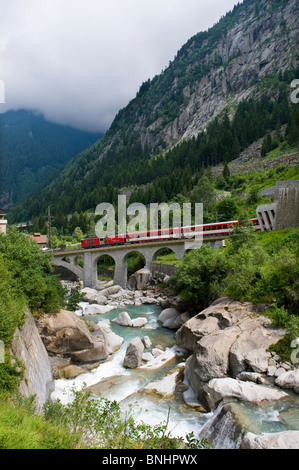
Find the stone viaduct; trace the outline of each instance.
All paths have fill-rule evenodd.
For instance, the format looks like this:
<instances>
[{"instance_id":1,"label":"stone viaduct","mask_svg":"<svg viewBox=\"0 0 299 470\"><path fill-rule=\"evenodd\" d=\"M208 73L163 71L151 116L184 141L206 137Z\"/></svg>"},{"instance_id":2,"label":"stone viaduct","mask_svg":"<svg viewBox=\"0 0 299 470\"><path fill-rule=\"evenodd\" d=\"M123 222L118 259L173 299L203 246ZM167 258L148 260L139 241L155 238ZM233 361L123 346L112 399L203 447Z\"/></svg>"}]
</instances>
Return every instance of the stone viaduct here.
<instances>
[{"instance_id":1,"label":"stone viaduct","mask_svg":"<svg viewBox=\"0 0 299 470\"><path fill-rule=\"evenodd\" d=\"M178 260L182 259L186 250L185 240L181 239L172 241L166 241L150 243L138 243L138 245L124 245L107 247L105 246L93 249L69 251L62 251L54 252L54 258L51 262L55 265L64 267L72 272L82 280L84 287L96 287L97 283L97 263L100 257L104 255L109 255L115 261L114 284L125 288L127 284L127 259L130 253L137 252L141 253L144 257L145 261L145 268L150 269L151 264L157 257L160 251L164 248L169 248L174 252ZM223 245L220 237L214 237L213 240L209 240L215 247ZM83 268L78 265L78 258L83 258Z\"/></svg>"}]
</instances>

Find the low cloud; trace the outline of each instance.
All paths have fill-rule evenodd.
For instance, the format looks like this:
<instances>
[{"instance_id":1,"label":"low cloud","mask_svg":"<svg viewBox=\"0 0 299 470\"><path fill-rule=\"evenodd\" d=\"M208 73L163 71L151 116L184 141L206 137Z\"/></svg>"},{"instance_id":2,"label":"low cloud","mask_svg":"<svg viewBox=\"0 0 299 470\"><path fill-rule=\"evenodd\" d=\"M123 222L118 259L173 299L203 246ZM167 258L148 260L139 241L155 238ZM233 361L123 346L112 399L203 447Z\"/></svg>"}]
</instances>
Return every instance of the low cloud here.
<instances>
[{"instance_id":1,"label":"low cloud","mask_svg":"<svg viewBox=\"0 0 299 470\"><path fill-rule=\"evenodd\" d=\"M43 113L47 119L86 130L106 131L118 110L123 107L134 97L142 82L161 72L184 43L197 32L207 29L236 4L235 0L143 0L11 0L1 6L0 27L0 78L5 84L5 104L0 104L0 113L9 109L27 108Z\"/></svg>"}]
</instances>

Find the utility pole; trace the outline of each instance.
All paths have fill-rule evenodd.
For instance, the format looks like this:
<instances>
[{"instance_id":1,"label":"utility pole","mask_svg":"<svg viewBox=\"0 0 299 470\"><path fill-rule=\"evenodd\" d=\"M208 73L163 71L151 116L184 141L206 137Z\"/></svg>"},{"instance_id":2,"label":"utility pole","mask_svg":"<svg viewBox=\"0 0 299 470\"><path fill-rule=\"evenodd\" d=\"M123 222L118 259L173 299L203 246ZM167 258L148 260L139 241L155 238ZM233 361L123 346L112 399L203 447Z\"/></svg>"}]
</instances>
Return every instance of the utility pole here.
<instances>
[{"instance_id":1,"label":"utility pole","mask_svg":"<svg viewBox=\"0 0 299 470\"><path fill-rule=\"evenodd\" d=\"M55 218L51 216L50 211L50 206L48 206L47 224L48 226L48 245L49 249L52 249L52 236L51 223L51 219Z\"/></svg>"}]
</instances>

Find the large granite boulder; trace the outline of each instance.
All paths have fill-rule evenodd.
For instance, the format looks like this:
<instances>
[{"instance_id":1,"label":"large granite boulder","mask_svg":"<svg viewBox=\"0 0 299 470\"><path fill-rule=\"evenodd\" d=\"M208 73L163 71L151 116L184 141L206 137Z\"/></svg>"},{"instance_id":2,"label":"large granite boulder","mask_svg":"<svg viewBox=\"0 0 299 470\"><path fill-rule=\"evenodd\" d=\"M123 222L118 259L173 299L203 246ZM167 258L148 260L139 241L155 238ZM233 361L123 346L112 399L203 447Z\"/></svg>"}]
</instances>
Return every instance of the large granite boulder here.
<instances>
[{"instance_id":1,"label":"large granite boulder","mask_svg":"<svg viewBox=\"0 0 299 470\"><path fill-rule=\"evenodd\" d=\"M296 369L284 372L276 378L275 383L278 386L285 389L290 389L294 391L295 393L299 394L299 368L296 368Z\"/></svg>"},{"instance_id":2,"label":"large granite boulder","mask_svg":"<svg viewBox=\"0 0 299 470\"><path fill-rule=\"evenodd\" d=\"M63 354L93 347L93 340L90 332L85 322L81 319L73 312L65 310L61 310L56 314L44 314L38 318L37 323L40 334L48 352L55 354Z\"/></svg>"},{"instance_id":3,"label":"large granite boulder","mask_svg":"<svg viewBox=\"0 0 299 470\"><path fill-rule=\"evenodd\" d=\"M160 314L158 318L158 322L161 323L163 327L171 329L176 328L175 323L177 319L177 317L181 314L175 308L171 307L163 310Z\"/></svg>"},{"instance_id":4,"label":"large granite boulder","mask_svg":"<svg viewBox=\"0 0 299 470\"><path fill-rule=\"evenodd\" d=\"M95 329L91 334L93 342L93 347L83 350L74 352L70 354L71 357L74 362L91 362L105 360L114 352L119 349L124 340L113 332L110 326L110 322L105 320L97 323Z\"/></svg>"},{"instance_id":5,"label":"large granite boulder","mask_svg":"<svg viewBox=\"0 0 299 470\"><path fill-rule=\"evenodd\" d=\"M130 287L133 289L141 290L142 289L148 285L152 278L152 276L150 270L144 267L133 274L130 277L128 282Z\"/></svg>"},{"instance_id":6,"label":"large granite boulder","mask_svg":"<svg viewBox=\"0 0 299 470\"><path fill-rule=\"evenodd\" d=\"M126 351L126 352L123 365L126 368L134 369L142 365L142 358L144 350L144 345L140 338L136 337L137 338L132 339Z\"/></svg>"},{"instance_id":7,"label":"large granite boulder","mask_svg":"<svg viewBox=\"0 0 299 470\"><path fill-rule=\"evenodd\" d=\"M210 409L216 409L220 402L225 399L237 399L243 402L255 405L259 405L264 402L273 402L288 398L290 395L279 389L268 386L256 384L255 383L242 381L228 377L226 378L218 378L213 379L203 388L206 395L206 400Z\"/></svg>"},{"instance_id":8,"label":"large granite boulder","mask_svg":"<svg viewBox=\"0 0 299 470\"><path fill-rule=\"evenodd\" d=\"M284 330L275 328L267 317L258 313L252 304L235 301L228 297L222 297L213 303L206 309L186 322L176 333L176 343L193 353L186 362L186 375L198 399L205 400L203 389L204 385L214 378L237 377L244 372L266 373L269 367L267 350L269 346L278 342L285 334Z\"/></svg>"},{"instance_id":9,"label":"large granite boulder","mask_svg":"<svg viewBox=\"0 0 299 470\"><path fill-rule=\"evenodd\" d=\"M49 354L63 354L69 356L75 362L92 362L107 359L113 352L119 348L124 339L113 333L108 319L93 325L94 331L90 332L85 322L72 311L61 310L57 315L42 315L38 320L38 326L41 337Z\"/></svg>"},{"instance_id":10,"label":"large granite boulder","mask_svg":"<svg viewBox=\"0 0 299 470\"><path fill-rule=\"evenodd\" d=\"M240 447L242 449L266 449L270 450L275 449L299 449L299 431L291 430L289 431L285 431L273 433L264 433L257 435L253 433L249 432L244 437Z\"/></svg>"}]
</instances>

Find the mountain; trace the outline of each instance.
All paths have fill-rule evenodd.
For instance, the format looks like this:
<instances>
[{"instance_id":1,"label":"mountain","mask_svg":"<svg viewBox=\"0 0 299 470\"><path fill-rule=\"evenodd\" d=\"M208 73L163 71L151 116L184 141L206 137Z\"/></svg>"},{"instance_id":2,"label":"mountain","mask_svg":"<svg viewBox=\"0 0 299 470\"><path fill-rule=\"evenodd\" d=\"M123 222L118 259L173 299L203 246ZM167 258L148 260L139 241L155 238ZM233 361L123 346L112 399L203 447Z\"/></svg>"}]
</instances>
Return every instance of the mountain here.
<instances>
[{"instance_id":1,"label":"mountain","mask_svg":"<svg viewBox=\"0 0 299 470\"><path fill-rule=\"evenodd\" d=\"M24 199L35 192L40 187L44 187L63 165L71 158L98 139L100 135L85 132L47 121L42 115L26 110L9 111L0 115L0 161L1 165L0 182L0 207L7 207Z\"/></svg>"},{"instance_id":2,"label":"mountain","mask_svg":"<svg viewBox=\"0 0 299 470\"><path fill-rule=\"evenodd\" d=\"M192 37L178 52L175 58L163 72L142 84L135 98L117 114L110 128L102 139L83 151L66 165L55 180L37 195L11 213L12 219L19 218L25 220L44 212L49 204L54 214L62 213L66 214L94 208L102 201L115 202L118 194L127 191L131 199L146 203L168 200L179 193L188 195L196 183L201 168L233 160L249 145L276 129L279 136L281 126L285 124L287 142L291 145L297 142L299 125L298 108L289 99L291 81L298 76L299 57L298 50L298 0L244 0L211 28ZM268 139L268 151L274 143Z\"/></svg>"}]
</instances>

